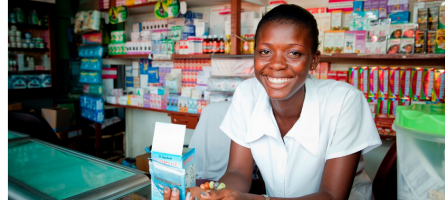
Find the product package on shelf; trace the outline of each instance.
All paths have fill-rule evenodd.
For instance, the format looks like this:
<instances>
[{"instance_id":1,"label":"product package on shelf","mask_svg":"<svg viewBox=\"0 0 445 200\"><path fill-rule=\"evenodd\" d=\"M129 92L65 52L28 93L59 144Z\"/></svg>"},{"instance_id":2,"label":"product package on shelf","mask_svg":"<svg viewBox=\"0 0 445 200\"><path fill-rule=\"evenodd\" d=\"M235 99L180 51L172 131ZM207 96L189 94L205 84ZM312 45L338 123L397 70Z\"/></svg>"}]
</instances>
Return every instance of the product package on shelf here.
<instances>
[{"instance_id":1,"label":"product package on shelf","mask_svg":"<svg viewBox=\"0 0 445 200\"><path fill-rule=\"evenodd\" d=\"M208 88L210 91L221 92L234 92L236 89L237 85L243 81L241 78L217 78L213 77L208 80Z\"/></svg>"},{"instance_id":2,"label":"product package on shelf","mask_svg":"<svg viewBox=\"0 0 445 200\"><path fill-rule=\"evenodd\" d=\"M100 30L100 11L93 10L91 11L83 11L76 13L75 17L74 28L74 32L76 33L80 33L84 31L96 31Z\"/></svg>"},{"instance_id":3,"label":"product package on shelf","mask_svg":"<svg viewBox=\"0 0 445 200\"><path fill-rule=\"evenodd\" d=\"M84 95L83 94L80 98L81 116L92 121L99 123L103 123L104 117L104 102L103 98L99 97L95 97Z\"/></svg>"}]
</instances>

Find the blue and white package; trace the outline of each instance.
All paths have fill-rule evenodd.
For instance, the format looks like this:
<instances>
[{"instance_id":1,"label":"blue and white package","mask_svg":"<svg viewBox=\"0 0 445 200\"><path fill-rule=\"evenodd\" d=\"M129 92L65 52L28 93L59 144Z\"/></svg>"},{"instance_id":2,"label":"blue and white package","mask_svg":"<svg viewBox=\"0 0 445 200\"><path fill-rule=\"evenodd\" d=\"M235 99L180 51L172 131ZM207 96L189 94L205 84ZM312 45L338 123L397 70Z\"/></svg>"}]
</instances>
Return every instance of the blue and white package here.
<instances>
[{"instance_id":1,"label":"blue and white package","mask_svg":"<svg viewBox=\"0 0 445 200\"><path fill-rule=\"evenodd\" d=\"M148 68L148 83L158 83L159 81L159 68L157 67L150 67L152 68Z\"/></svg>"},{"instance_id":2,"label":"blue and white package","mask_svg":"<svg viewBox=\"0 0 445 200\"><path fill-rule=\"evenodd\" d=\"M125 81L126 87L133 87L133 77L126 77L126 83Z\"/></svg>"},{"instance_id":3,"label":"blue and white package","mask_svg":"<svg viewBox=\"0 0 445 200\"><path fill-rule=\"evenodd\" d=\"M11 75L12 83L12 89L23 89L27 88L27 78L29 78L25 75Z\"/></svg>"},{"instance_id":4,"label":"blue and white package","mask_svg":"<svg viewBox=\"0 0 445 200\"><path fill-rule=\"evenodd\" d=\"M185 178L186 174L186 170L169 166L158 162L154 160L150 160L149 163L150 172L152 180L151 191L152 189L152 193L151 200L164 200L163 194L164 190L164 186L171 188L178 188L180 195L180 200L185 200L186 187Z\"/></svg>"},{"instance_id":5,"label":"blue and white package","mask_svg":"<svg viewBox=\"0 0 445 200\"><path fill-rule=\"evenodd\" d=\"M186 126L168 123L156 122L155 126L152 149L151 152L151 159L149 162L152 184L152 200L163 200L163 192L164 186L174 187L180 190L180 199L185 200L185 191L187 187L196 186L195 154L195 148L183 148Z\"/></svg>"},{"instance_id":6,"label":"blue and white package","mask_svg":"<svg viewBox=\"0 0 445 200\"><path fill-rule=\"evenodd\" d=\"M12 89L12 84L13 86L12 81L12 80L10 76L8 76L8 89Z\"/></svg>"},{"instance_id":7,"label":"blue and white package","mask_svg":"<svg viewBox=\"0 0 445 200\"><path fill-rule=\"evenodd\" d=\"M188 113L192 113L196 114L197 112L197 100L195 99L188 99L188 101L187 105L188 109L187 111Z\"/></svg>"},{"instance_id":8,"label":"blue and white package","mask_svg":"<svg viewBox=\"0 0 445 200\"><path fill-rule=\"evenodd\" d=\"M91 84L101 84L102 82L102 76L101 72L88 72L88 83Z\"/></svg>"},{"instance_id":9,"label":"blue and white package","mask_svg":"<svg viewBox=\"0 0 445 200\"><path fill-rule=\"evenodd\" d=\"M79 82L82 83L88 83L88 72L84 71L82 72L80 72L79 78Z\"/></svg>"},{"instance_id":10,"label":"blue and white package","mask_svg":"<svg viewBox=\"0 0 445 200\"><path fill-rule=\"evenodd\" d=\"M102 59L82 59L80 69L83 70L100 71L102 70Z\"/></svg>"},{"instance_id":11,"label":"blue and white package","mask_svg":"<svg viewBox=\"0 0 445 200\"><path fill-rule=\"evenodd\" d=\"M148 74L148 69L152 67L152 64L150 59L141 59L140 62L140 74Z\"/></svg>"},{"instance_id":12,"label":"blue and white package","mask_svg":"<svg viewBox=\"0 0 445 200\"><path fill-rule=\"evenodd\" d=\"M42 86L41 81L39 75L28 75L27 82L27 88L41 88Z\"/></svg>"},{"instance_id":13,"label":"blue and white package","mask_svg":"<svg viewBox=\"0 0 445 200\"><path fill-rule=\"evenodd\" d=\"M101 46L81 46L83 47L79 47L78 51L79 57L90 58L99 58L103 56L103 47Z\"/></svg>"},{"instance_id":14,"label":"blue and white package","mask_svg":"<svg viewBox=\"0 0 445 200\"><path fill-rule=\"evenodd\" d=\"M39 75L39 76L41 83L41 87L43 88L47 88L52 86L51 75L49 74L43 74Z\"/></svg>"}]
</instances>

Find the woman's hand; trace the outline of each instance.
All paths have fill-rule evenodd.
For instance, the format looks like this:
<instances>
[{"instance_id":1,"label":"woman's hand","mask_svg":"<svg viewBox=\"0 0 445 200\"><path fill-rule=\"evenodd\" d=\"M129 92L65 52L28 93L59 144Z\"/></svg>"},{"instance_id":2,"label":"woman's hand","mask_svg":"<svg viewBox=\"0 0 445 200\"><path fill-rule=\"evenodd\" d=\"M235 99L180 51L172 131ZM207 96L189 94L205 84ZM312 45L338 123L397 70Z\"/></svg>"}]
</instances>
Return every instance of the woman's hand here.
<instances>
[{"instance_id":1,"label":"woman's hand","mask_svg":"<svg viewBox=\"0 0 445 200\"><path fill-rule=\"evenodd\" d=\"M200 193L200 195L201 199L206 200L206 199L211 200L251 200L260 199L262 198L257 198L255 197L260 197L262 196L246 193L242 193L238 191L227 189L222 189L220 190L212 190L208 192L206 192Z\"/></svg>"},{"instance_id":2,"label":"woman's hand","mask_svg":"<svg viewBox=\"0 0 445 200\"><path fill-rule=\"evenodd\" d=\"M200 195L201 197L200 193L207 192L211 191L209 190L205 190L199 187L191 187L186 189L187 194L186 195L186 200L192 200L195 198L193 197L198 197L199 200ZM178 189L176 188L171 189L168 187L164 187L164 200L179 200L180 198L180 194Z\"/></svg>"}]
</instances>

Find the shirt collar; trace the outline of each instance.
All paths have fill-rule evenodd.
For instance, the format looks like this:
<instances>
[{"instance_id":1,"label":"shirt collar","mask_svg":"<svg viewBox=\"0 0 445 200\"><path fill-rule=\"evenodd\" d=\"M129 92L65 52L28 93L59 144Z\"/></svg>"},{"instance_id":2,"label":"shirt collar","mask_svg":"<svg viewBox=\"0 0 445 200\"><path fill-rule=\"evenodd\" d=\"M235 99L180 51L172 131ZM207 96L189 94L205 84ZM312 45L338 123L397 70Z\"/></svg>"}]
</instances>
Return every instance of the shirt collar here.
<instances>
[{"instance_id":1,"label":"shirt collar","mask_svg":"<svg viewBox=\"0 0 445 200\"><path fill-rule=\"evenodd\" d=\"M315 156L318 156L319 133L319 105L316 87L313 81L314 77L310 75L305 82L305 97L301 114L299 119L290 130L285 137L293 137L308 151ZM245 140L246 143L252 142L260 138L264 135L267 135L281 140L279 131L270 103L268 96L263 87L259 95L254 109Z\"/></svg>"}]
</instances>

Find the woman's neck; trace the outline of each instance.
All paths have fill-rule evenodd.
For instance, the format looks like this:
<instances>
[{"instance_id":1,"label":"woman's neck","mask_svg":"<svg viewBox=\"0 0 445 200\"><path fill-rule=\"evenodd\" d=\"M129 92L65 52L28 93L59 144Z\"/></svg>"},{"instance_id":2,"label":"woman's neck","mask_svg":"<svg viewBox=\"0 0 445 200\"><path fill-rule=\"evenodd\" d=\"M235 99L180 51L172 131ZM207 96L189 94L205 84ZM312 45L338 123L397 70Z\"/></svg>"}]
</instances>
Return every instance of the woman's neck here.
<instances>
[{"instance_id":1,"label":"woman's neck","mask_svg":"<svg viewBox=\"0 0 445 200\"><path fill-rule=\"evenodd\" d=\"M287 133L293 126L300 117L305 97L305 88L303 85L298 91L289 98L284 100L277 100L271 99L270 101L274 115L281 133L281 136L284 137Z\"/></svg>"}]
</instances>

